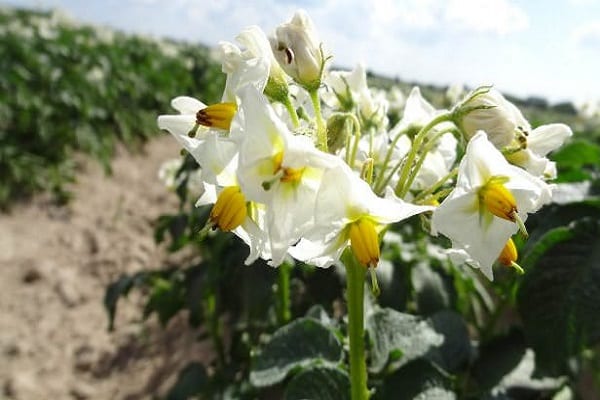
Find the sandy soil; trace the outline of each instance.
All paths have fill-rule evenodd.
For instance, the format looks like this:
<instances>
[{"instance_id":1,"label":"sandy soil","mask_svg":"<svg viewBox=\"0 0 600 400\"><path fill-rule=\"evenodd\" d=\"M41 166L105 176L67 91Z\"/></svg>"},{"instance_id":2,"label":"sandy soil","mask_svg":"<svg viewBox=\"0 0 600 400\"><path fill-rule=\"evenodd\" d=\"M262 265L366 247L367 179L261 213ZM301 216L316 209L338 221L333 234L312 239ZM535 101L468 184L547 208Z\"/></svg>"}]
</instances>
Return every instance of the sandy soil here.
<instances>
[{"instance_id":1,"label":"sandy soil","mask_svg":"<svg viewBox=\"0 0 600 400\"><path fill-rule=\"evenodd\" d=\"M148 143L143 154L131 154L120 148L113 164L113 176L106 176L97 162L81 159L82 169L74 189L75 198L67 207L56 207L44 196L14 207L10 214L0 214L0 398L33 400L38 399L143 399L162 394L174 383L179 370L191 360L206 362L210 355L209 345L195 340L197 333L186 327L185 317L177 318L164 330L156 321L140 324L141 306L135 295L120 302L114 332L107 332L107 318L102 302L106 286L122 273L160 267L169 261L166 251L153 242L153 222L160 214L170 212L176 208L178 199L157 180L157 169L163 161L177 156L178 150L174 140L166 135Z\"/></svg>"}]
</instances>

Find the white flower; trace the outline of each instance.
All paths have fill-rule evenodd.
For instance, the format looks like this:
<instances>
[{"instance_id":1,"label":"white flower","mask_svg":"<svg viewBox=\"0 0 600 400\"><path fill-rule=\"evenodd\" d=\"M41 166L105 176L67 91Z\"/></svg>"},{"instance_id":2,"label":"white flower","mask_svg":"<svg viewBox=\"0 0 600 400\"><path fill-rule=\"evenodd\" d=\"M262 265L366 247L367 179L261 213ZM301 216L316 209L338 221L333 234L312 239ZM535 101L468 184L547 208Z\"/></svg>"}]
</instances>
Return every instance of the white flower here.
<instances>
[{"instance_id":1,"label":"white flower","mask_svg":"<svg viewBox=\"0 0 600 400\"><path fill-rule=\"evenodd\" d=\"M313 223L313 205L324 169L342 161L335 157L316 150L312 142L308 137L292 135L285 124L279 119L265 98L253 86L247 86L238 93L241 101L239 118L243 120L240 124L240 132L231 132L241 139L238 178L243 191L248 199L266 205L265 220L270 240L272 255L272 264L279 265L283 260L290 245L298 241L304 232Z\"/></svg>"},{"instance_id":2,"label":"white flower","mask_svg":"<svg viewBox=\"0 0 600 400\"><path fill-rule=\"evenodd\" d=\"M235 141L221 136L219 131L202 126L198 126L198 112L209 108L199 100L189 97L181 96L172 100L171 106L181 113L177 115L159 115L157 122L160 129L169 131L182 147L190 153L201 166L203 171L203 179L209 183L227 186L231 180L231 176L235 176L235 170L237 163L236 155L238 150ZM192 129L197 129L195 136L189 136Z\"/></svg>"},{"instance_id":3,"label":"white flower","mask_svg":"<svg viewBox=\"0 0 600 400\"><path fill-rule=\"evenodd\" d=\"M284 73L275 58L270 46L269 41L263 31L258 26L250 26L242 31L236 38L238 42L244 46L243 50L234 44L224 41L219 43L220 56L223 72L227 74L226 86L223 95L223 101L234 102L237 90L249 84L253 85L262 93L267 85L270 75L274 80L281 81L281 84L286 85Z\"/></svg>"},{"instance_id":4,"label":"white flower","mask_svg":"<svg viewBox=\"0 0 600 400\"><path fill-rule=\"evenodd\" d=\"M406 100L402 119L394 126L390 132L390 137L394 138L398 134L407 134L412 137L423 127L436 116L443 112L443 111L435 109L422 95L418 87L414 87ZM444 124L439 127L449 126L448 124Z\"/></svg>"},{"instance_id":5,"label":"white flower","mask_svg":"<svg viewBox=\"0 0 600 400\"><path fill-rule=\"evenodd\" d=\"M546 155L562 145L566 139L572 136L572 131L566 124L547 124L539 127L530 132L526 137L525 148L514 153L507 154L506 157L510 162L525 169L533 175L547 179L552 179L556 178L556 168L555 163L549 160Z\"/></svg>"},{"instance_id":6,"label":"white flower","mask_svg":"<svg viewBox=\"0 0 600 400\"><path fill-rule=\"evenodd\" d=\"M159 127L170 132L185 150L191 154L201 167L199 171L200 178L195 174L188 179L193 179L193 188L199 189L200 196L195 206L214 204L210 218L211 224L225 231L231 231L243 240L250 248L250 254L246 261L247 265L260 257L266 259L271 258L269 244L264 231L263 217L264 211L260 205L248 201L239 187L237 176L239 143L233 138L221 136L222 130L199 127L200 132L192 137L188 134L192 128L197 127L198 111L209 109L201 102L192 98L183 96L175 98L172 102L172 106L182 114L178 115L161 115L158 119ZM235 124L241 119L237 117L232 128L237 131ZM217 107L224 105L220 103Z\"/></svg>"},{"instance_id":7,"label":"white flower","mask_svg":"<svg viewBox=\"0 0 600 400\"><path fill-rule=\"evenodd\" d=\"M322 72L325 61L321 47L321 42L312 21L306 12L302 10L297 10L290 21L279 26L276 30L276 36L271 40L271 45L276 58L286 73L301 85L310 89L316 89L320 85Z\"/></svg>"},{"instance_id":8,"label":"white flower","mask_svg":"<svg viewBox=\"0 0 600 400\"><path fill-rule=\"evenodd\" d=\"M374 126L378 130L387 126L387 112L389 108L389 103L386 92L369 89L367 82L366 71L364 65L359 64L351 71L333 71L328 73L324 78L324 82L327 89L323 94L323 101L331 107L344 111L356 111L360 118L368 125Z\"/></svg>"},{"instance_id":9,"label":"white flower","mask_svg":"<svg viewBox=\"0 0 600 400\"><path fill-rule=\"evenodd\" d=\"M375 195L368 184L357 176L345 163L325 171L316 200L315 211L315 225L296 246L290 248L290 254L297 259L322 267L328 267L337 261L346 247L350 245L357 259L366 266L376 267L379 256L379 240L376 234L387 224L400 221L414 215L434 209L428 206L419 206L404 202L389 192L387 198L381 198Z\"/></svg>"},{"instance_id":10,"label":"white flower","mask_svg":"<svg viewBox=\"0 0 600 400\"><path fill-rule=\"evenodd\" d=\"M549 185L520 168L509 164L503 156L487 138L486 134L481 131L472 138L467 147L465 156L460 164L456 187L434 212L432 220L432 230L434 234L440 232L452 240L453 248L465 251L469 257L469 263L483 272L489 279L493 278L492 265L511 236L518 230L517 220L525 221L527 213L536 211L551 198Z\"/></svg>"}]
</instances>

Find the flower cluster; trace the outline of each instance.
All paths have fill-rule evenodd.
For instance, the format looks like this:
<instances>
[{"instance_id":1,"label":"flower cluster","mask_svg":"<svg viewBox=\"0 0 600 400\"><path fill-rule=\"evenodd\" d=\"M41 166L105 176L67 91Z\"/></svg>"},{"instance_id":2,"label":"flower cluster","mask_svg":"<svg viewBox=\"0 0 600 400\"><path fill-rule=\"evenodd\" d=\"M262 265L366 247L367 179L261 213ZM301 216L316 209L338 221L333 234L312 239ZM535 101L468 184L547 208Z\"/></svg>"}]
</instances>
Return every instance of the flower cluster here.
<instances>
[{"instance_id":1,"label":"flower cluster","mask_svg":"<svg viewBox=\"0 0 600 400\"><path fill-rule=\"evenodd\" d=\"M307 13L298 11L290 21L279 26L270 38L256 25L243 30L236 39L239 44L224 42L218 44L222 68L227 77L221 103L209 105L190 97L176 97L171 104L180 114L159 116L158 127L169 131L200 165L204 191L197 204L214 204L208 221L211 227L234 232L251 247L247 264L261 257L277 267L289 256L324 268L336 263L347 249L364 267L377 267L380 255L380 241L388 225L420 213L434 235L440 233L452 240L451 256L481 269L491 280L493 262L516 266L516 250L511 238L518 230L526 234L524 220L551 199L551 186L545 182L556 175L554 164L545 157L571 135L571 129L559 123L533 129L518 109L496 90L485 86L472 91L446 111L434 108L415 87L406 97L396 88L391 95L368 87L365 66L359 65L352 71L332 71L328 67L330 57ZM388 111L401 110L399 123L389 126Z\"/></svg>"}]
</instances>

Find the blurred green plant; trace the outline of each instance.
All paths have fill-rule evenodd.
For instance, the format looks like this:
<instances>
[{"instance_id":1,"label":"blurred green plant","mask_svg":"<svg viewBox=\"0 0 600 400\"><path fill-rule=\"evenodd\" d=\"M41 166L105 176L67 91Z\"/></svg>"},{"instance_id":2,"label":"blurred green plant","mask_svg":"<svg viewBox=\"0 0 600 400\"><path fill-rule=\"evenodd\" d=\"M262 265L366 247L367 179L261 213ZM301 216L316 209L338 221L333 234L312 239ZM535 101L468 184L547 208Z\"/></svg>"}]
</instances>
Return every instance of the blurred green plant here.
<instances>
[{"instance_id":1,"label":"blurred green plant","mask_svg":"<svg viewBox=\"0 0 600 400\"><path fill-rule=\"evenodd\" d=\"M156 116L174 93L202 94L205 100L217 100L223 83L219 65L213 61L207 48L201 45L154 39L117 32L109 29L78 24L59 13L0 8L0 177L0 208L6 208L11 201L41 190L51 190L61 201L69 198L65 185L73 180L77 165L73 158L74 153L79 151L90 154L101 162L106 171L110 173L110 161L119 140L133 149L156 133Z\"/></svg>"}]
</instances>

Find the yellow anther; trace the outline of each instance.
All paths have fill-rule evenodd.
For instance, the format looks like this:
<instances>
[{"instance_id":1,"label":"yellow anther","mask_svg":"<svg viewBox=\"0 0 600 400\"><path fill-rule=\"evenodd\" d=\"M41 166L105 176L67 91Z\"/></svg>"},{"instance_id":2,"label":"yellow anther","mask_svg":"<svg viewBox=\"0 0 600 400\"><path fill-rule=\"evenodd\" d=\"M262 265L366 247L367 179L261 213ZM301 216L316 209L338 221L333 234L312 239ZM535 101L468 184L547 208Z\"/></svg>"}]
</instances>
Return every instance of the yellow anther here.
<instances>
[{"instance_id":1,"label":"yellow anther","mask_svg":"<svg viewBox=\"0 0 600 400\"><path fill-rule=\"evenodd\" d=\"M303 172L304 172L305 168L296 168L298 169L290 168L286 168L285 167L283 176L281 178L281 182L298 182L301 180Z\"/></svg>"},{"instance_id":2,"label":"yellow anther","mask_svg":"<svg viewBox=\"0 0 600 400\"><path fill-rule=\"evenodd\" d=\"M479 191L480 200L487 210L497 217L514 222L517 214L517 207L515 198L512 194L504 185L508 178L498 177L492 177Z\"/></svg>"},{"instance_id":3,"label":"yellow anther","mask_svg":"<svg viewBox=\"0 0 600 400\"><path fill-rule=\"evenodd\" d=\"M237 110L237 105L234 103L216 103L218 104L211 105L197 112L196 117L196 124L209 127L213 127L229 131L232 120Z\"/></svg>"},{"instance_id":4,"label":"yellow anther","mask_svg":"<svg viewBox=\"0 0 600 400\"><path fill-rule=\"evenodd\" d=\"M286 168L282 167L284 153L281 151L272 156L273 168L273 172L280 181L285 183L296 182L300 181L305 168Z\"/></svg>"},{"instance_id":5,"label":"yellow anther","mask_svg":"<svg viewBox=\"0 0 600 400\"><path fill-rule=\"evenodd\" d=\"M518 257L518 253L515 245L512 239L510 237L501 252L497 260L502 264L506 266L515 268L520 274L524 274L524 270L516 263Z\"/></svg>"},{"instance_id":6,"label":"yellow anther","mask_svg":"<svg viewBox=\"0 0 600 400\"><path fill-rule=\"evenodd\" d=\"M211 211L210 216L210 221L220 229L223 231L230 231L241 225L247 216L246 201L244 196L238 186L231 186L223 189L219 195L216 202Z\"/></svg>"},{"instance_id":7,"label":"yellow anther","mask_svg":"<svg viewBox=\"0 0 600 400\"><path fill-rule=\"evenodd\" d=\"M490 179L479 191L480 204L492 214L500 218L516 223L524 236L528 236L525 226L518 213L516 201L513 195L503 184L509 180L505 177L497 176Z\"/></svg>"},{"instance_id":8,"label":"yellow anther","mask_svg":"<svg viewBox=\"0 0 600 400\"><path fill-rule=\"evenodd\" d=\"M370 219L362 218L351 224L349 228L350 246L357 260L362 264L368 267L376 267L379 261L380 253L378 236L373 223Z\"/></svg>"}]
</instances>

